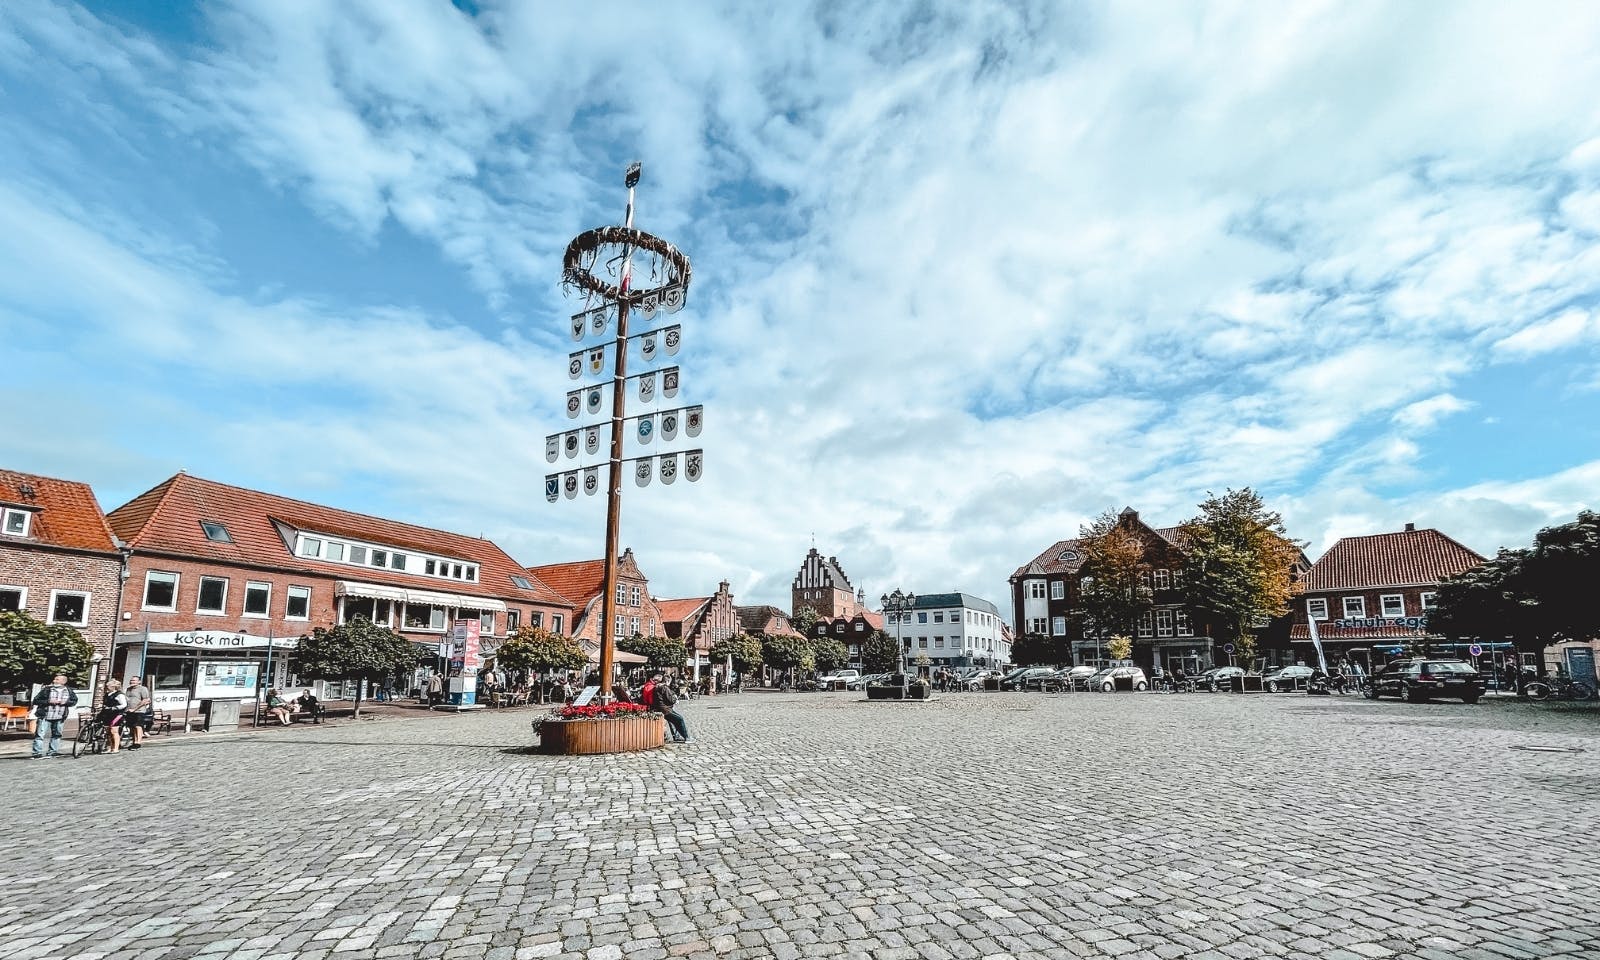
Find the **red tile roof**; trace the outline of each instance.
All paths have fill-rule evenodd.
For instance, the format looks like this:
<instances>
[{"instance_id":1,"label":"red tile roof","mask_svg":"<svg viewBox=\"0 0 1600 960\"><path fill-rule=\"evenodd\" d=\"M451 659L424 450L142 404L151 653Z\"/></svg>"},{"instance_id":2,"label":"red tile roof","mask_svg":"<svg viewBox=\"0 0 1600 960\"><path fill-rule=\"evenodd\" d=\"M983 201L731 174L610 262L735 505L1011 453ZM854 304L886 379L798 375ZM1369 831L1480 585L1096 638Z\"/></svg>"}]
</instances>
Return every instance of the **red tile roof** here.
<instances>
[{"instance_id":1,"label":"red tile roof","mask_svg":"<svg viewBox=\"0 0 1600 960\"><path fill-rule=\"evenodd\" d=\"M682 623L692 618L695 613L712 601L711 597L664 600L656 600L663 624L670 623Z\"/></svg>"},{"instance_id":2,"label":"red tile roof","mask_svg":"<svg viewBox=\"0 0 1600 960\"><path fill-rule=\"evenodd\" d=\"M79 550L115 552L116 546L109 526L94 494L88 484L0 469L0 501L29 509L34 514L29 524L28 542ZM24 487L31 488L31 496L24 492ZM1 544L13 538L0 538Z\"/></svg>"},{"instance_id":3,"label":"red tile roof","mask_svg":"<svg viewBox=\"0 0 1600 960\"><path fill-rule=\"evenodd\" d=\"M1447 577L1467 571L1485 562L1485 558L1435 529L1423 529L1339 539L1310 569L1304 580L1305 592L1435 584Z\"/></svg>"},{"instance_id":4,"label":"red tile roof","mask_svg":"<svg viewBox=\"0 0 1600 960\"><path fill-rule=\"evenodd\" d=\"M542 565L525 569L559 595L568 599L577 607L581 608L600 593L604 579L605 565L604 559Z\"/></svg>"},{"instance_id":5,"label":"red tile roof","mask_svg":"<svg viewBox=\"0 0 1600 960\"><path fill-rule=\"evenodd\" d=\"M570 605L545 585L529 578L520 566L491 541L365 515L211 481L180 473L114 511L107 518L112 529L138 552L152 552L218 562L261 566L273 569L310 572L336 578L372 582L474 596L482 596L559 606ZM386 546L473 562L479 566L478 581L472 582L296 557L279 525L298 531L343 536ZM200 524L202 520L225 525L232 543L208 540ZM519 588L510 578L514 575L530 579L530 589Z\"/></svg>"}]
</instances>

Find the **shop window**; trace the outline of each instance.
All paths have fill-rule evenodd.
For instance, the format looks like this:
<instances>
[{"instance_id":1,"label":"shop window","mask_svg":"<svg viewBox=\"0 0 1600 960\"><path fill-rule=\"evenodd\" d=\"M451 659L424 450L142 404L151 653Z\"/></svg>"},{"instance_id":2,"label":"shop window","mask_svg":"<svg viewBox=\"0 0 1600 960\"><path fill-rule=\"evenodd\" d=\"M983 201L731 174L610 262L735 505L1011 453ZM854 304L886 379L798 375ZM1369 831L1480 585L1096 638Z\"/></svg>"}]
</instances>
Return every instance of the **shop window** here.
<instances>
[{"instance_id":1,"label":"shop window","mask_svg":"<svg viewBox=\"0 0 1600 960\"><path fill-rule=\"evenodd\" d=\"M432 630L443 630L445 626L445 611L443 607L423 604L415 604L407 603L404 608L403 622L405 627L409 629Z\"/></svg>"},{"instance_id":2,"label":"shop window","mask_svg":"<svg viewBox=\"0 0 1600 960\"><path fill-rule=\"evenodd\" d=\"M81 627L87 626L90 593L78 591L52 590L51 594L49 623Z\"/></svg>"},{"instance_id":3,"label":"shop window","mask_svg":"<svg viewBox=\"0 0 1600 960\"><path fill-rule=\"evenodd\" d=\"M480 630L481 634L494 634L495 616L494 611L482 611L479 616Z\"/></svg>"},{"instance_id":4,"label":"shop window","mask_svg":"<svg viewBox=\"0 0 1600 960\"><path fill-rule=\"evenodd\" d=\"M190 687L193 676L195 660L187 657L168 657L152 656L144 669L143 677L154 691L187 691Z\"/></svg>"},{"instance_id":5,"label":"shop window","mask_svg":"<svg viewBox=\"0 0 1600 960\"><path fill-rule=\"evenodd\" d=\"M364 618L376 625L391 626L392 622L394 602L387 600L375 600L370 598L352 597L345 597L343 603L343 618L340 622L348 622L358 617Z\"/></svg>"},{"instance_id":6,"label":"shop window","mask_svg":"<svg viewBox=\"0 0 1600 960\"><path fill-rule=\"evenodd\" d=\"M9 586L0 586L0 613L21 611L26 608L27 588Z\"/></svg>"},{"instance_id":7,"label":"shop window","mask_svg":"<svg viewBox=\"0 0 1600 960\"><path fill-rule=\"evenodd\" d=\"M263 582L247 582L244 603L244 617L263 618L269 616L270 608L271 584Z\"/></svg>"},{"instance_id":8,"label":"shop window","mask_svg":"<svg viewBox=\"0 0 1600 960\"><path fill-rule=\"evenodd\" d=\"M147 572L143 601L143 609L169 612L174 611L179 577L177 573L151 570Z\"/></svg>"},{"instance_id":9,"label":"shop window","mask_svg":"<svg viewBox=\"0 0 1600 960\"><path fill-rule=\"evenodd\" d=\"M303 586L290 586L287 591L285 619L294 620L309 620L309 608L311 592L311 588Z\"/></svg>"},{"instance_id":10,"label":"shop window","mask_svg":"<svg viewBox=\"0 0 1600 960\"><path fill-rule=\"evenodd\" d=\"M197 613L220 615L225 613L228 582L226 578L202 576L199 581L199 586L196 610Z\"/></svg>"}]
</instances>

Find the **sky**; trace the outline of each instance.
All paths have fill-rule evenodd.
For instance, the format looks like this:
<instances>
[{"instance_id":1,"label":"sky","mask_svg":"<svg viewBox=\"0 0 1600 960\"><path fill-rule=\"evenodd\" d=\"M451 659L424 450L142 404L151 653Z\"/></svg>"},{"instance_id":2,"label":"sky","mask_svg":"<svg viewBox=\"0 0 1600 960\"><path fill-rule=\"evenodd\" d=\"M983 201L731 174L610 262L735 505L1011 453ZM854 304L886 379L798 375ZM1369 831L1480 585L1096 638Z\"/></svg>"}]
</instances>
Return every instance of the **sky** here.
<instances>
[{"instance_id":1,"label":"sky","mask_svg":"<svg viewBox=\"0 0 1600 960\"><path fill-rule=\"evenodd\" d=\"M0 3L0 466L90 482L108 511L178 472L494 540L527 566L602 556L605 497L544 501L544 437L565 429L567 318L585 305L560 287L562 252L577 233L623 220L622 169L643 161L635 225L680 247L693 261L678 398L627 412L704 404L705 478L624 490L621 532L660 597L709 595L726 578L738 602L788 605L790 583L812 543L868 593L966 591L1006 605L1007 576L1099 513L1131 506L1157 527L1183 522L1208 493L1249 486L1261 493L1314 560L1338 538L1431 525L1486 555L1594 506L1600 482L1600 8L1597 4L874 2L699 4L257 0L190 5Z\"/></svg>"}]
</instances>

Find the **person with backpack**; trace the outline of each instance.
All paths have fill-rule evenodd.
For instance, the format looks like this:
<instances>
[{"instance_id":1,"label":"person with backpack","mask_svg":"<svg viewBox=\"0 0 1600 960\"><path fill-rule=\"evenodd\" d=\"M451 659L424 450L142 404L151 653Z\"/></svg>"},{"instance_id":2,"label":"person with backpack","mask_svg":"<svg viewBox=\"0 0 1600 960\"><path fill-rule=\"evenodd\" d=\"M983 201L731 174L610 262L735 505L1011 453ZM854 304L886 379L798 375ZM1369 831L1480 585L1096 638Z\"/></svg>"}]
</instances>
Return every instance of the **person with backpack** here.
<instances>
[{"instance_id":1,"label":"person with backpack","mask_svg":"<svg viewBox=\"0 0 1600 960\"><path fill-rule=\"evenodd\" d=\"M32 748L32 759L54 758L58 756L64 722L77 704L77 695L64 674L56 674L50 685L43 687L32 701L36 723L36 730Z\"/></svg>"},{"instance_id":2,"label":"person with backpack","mask_svg":"<svg viewBox=\"0 0 1600 960\"><path fill-rule=\"evenodd\" d=\"M693 742L684 719L674 708L678 698L669 684L664 682L662 672L656 671L645 686L650 692L646 705L649 710L663 714L668 725L672 742L689 743Z\"/></svg>"}]
</instances>

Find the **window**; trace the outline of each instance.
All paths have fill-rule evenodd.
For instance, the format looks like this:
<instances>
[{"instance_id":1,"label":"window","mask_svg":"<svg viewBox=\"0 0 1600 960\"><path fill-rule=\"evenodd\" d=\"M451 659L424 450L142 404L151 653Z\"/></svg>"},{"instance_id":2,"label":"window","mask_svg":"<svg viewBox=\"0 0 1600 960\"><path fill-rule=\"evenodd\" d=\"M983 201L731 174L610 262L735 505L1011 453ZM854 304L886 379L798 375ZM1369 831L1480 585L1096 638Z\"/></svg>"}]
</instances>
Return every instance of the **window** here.
<instances>
[{"instance_id":1,"label":"window","mask_svg":"<svg viewBox=\"0 0 1600 960\"><path fill-rule=\"evenodd\" d=\"M1153 636L1154 631L1153 624L1153 618L1151 612L1146 612L1141 617L1137 625L1137 634L1139 637L1146 638Z\"/></svg>"},{"instance_id":2,"label":"window","mask_svg":"<svg viewBox=\"0 0 1600 960\"><path fill-rule=\"evenodd\" d=\"M857 622L855 625L855 630L858 632L862 632L865 628L865 624L862 622Z\"/></svg>"},{"instance_id":3,"label":"window","mask_svg":"<svg viewBox=\"0 0 1600 960\"><path fill-rule=\"evenodd\" d=\"M299 544L299 556L306 557L315 558L320 556L323 544L323 541L317 538L301 536Z\"/></svg>"},{"instance_id":4,"label":"window","mask_svg":"<svg viewBox=\"0 0 1600 960\"><path fill-rule=\"evenodd\" d=\"M1026 595L1028 599L1045 599L1045 581L1041 580L1030 580L1025 583L1026 591Z\"/></svg>"},{"instance_id":5,"label":"window","mask_svg":"<svg viewBox=\"0 0 1600 960\"><path fill-rule=\"evenodd\" d=\"M1065 581L1056 580L1050 582L1050 599L1057 600L1065 599Z\"/></svg>"},{"instance_id":6,"label":"window","mask_svg":"<svg viewBox=\"0 0 1600 960\"><path fill-rule=\"evenodd\" d=\"M7 586L0 586L0 612L18 612L26 608L27 588Z\"/></svg>"},{"instance_id":7,"label":"window","mask_svg":"<svg viewBox=\"0 0 1600 960\"><path fill-rule=\"evenodd\" d=\"M493 634L495 625L495 615L493 611L481 611L479 616L480 626L480 632L483 634Z\"/></svg>"},{"instance_id":8,"label":"window","mask_svg":"<svg viewBox=\"0 0 1600 960\"><path fill-rule=\"evenodd\" d=\"M391 555L389 565L391 569L402 571L406 570L408 559L407 555L400 553L395 553Z\"/></svg>"},{"instance_id":9,"label":"window","mask_svg":"<svg viewBox=\"0 0 1600 960\"><path fill-rule=\"evenodd\" d=\"M214 542L232 543L233 541L226 527L220 523L201 520L200 524L207 539Z\"/></svg>"},{"instance_id":10,"label":"window","mask_svg":"<svg viewBox=\"0 0 1600 960\"><path fill-rule=\"evenodd\" d=\"M521 589L528 590L532 590L532 583L523 576L512 574L511 579L515 586Z\"/></svg>"},{"instance_id":11,"label":"window","mask_svg":"<svg viewBox=\"0 0 1600 960\"><path fill-rule=\"evenodd\" d=\"M179 575L173 572L147 571L143 607L148 610L174 611Z\"/></svg>"},{"instance_id":12,"label":"window","mask_svg":"<svg viewBox=\"0 0 1600 960\"><path fill-rule=\"evenodd\" d=\"M466 569L466 579L469 581L476 582L477 578L477 573L478 567L470 565Z\"/></svg>"},{"instance_id":13,"label":"window","mask_svg":"<svg viewBox=\"0 0 1600 960\"><path fill-rule=\"evenodd\" d=\"M1173 611L1169 609L1155 610L1156 626L1156 634L1160 637L1173 637Z\"/></svg>"},{"instance_id":14,"label":"window","mask_svg":"<svg viewBox=\"0 0 1600 960\"><path fill-rule=\"evenodd\" d=\"M641 623L639 617L631 617L629 620L629 636L642 635L640 629Z\"/></svg>"},{"instance_id":15,"label":"window","mask_svg":"<svg viewBox=\"0 0 1600 960\"><path fill-rule=\"evenodd\" d=\"M437 566L437 562L432 559L426 559L424 562L424 573L427 575L435 575Z\"/></svg>"},{"instance_id":16,"label":"window","mask_svg":"<svg viewBox=\"0 0 1600 960\"><path fill-rule=\"evenodd\" d=\"M636 585L629 588L629 605L637 607L641 605L641 588Z\"/></svg>"},{"instance_id":17,"label":"window","mask_svg":"<svg viewBox=\"0 0 1600 960\"><path fill-rule=\"evenodd\" d=\"M520 625L520 611L514 610L507 610L506 630L508 634L516 631ZM533 614L532 617L538 617L540 614Z\"/></svg>"},{"instance_id":18,"label":"window","mask_svg":"<svg viewBox=\"0 0 1600 960\"><path fill-rule=\"evenodd\" d=\"M1342 598L1343 613L1344 619L1360 619L1365 617L1364 596L1354 596Z\"/></svg>"},{"instance_id":19,"label":"window","mask_svg":"<svg viewBox=\"0 0 1600 960\"><path fill-rule=\"evenodd\" d=\"M25 510L5 509L3 513L3 532L8 535L22 537L27 536L31 518L31 513Z\"/></svg>"},{"instance_id":20,"label":"window","mask_svg":"<svg viewBox=\"0 0 1600 960\"><path fill-rule=\"evenodd\" d=\"M413 604L408 602L405 606L403 623L406 628L424 630L443 630L445 626L445 611L443 607L424 604Z\"/></svg>"},{"instance_id":21,"label":"window","mask_svg":"<svg viewBox=\"0 0 1600 960\"><path fill-rule=\"evenodd\" d=\"M49 624L61 624L79 627L87 626L90 593L77 591L52 590L51 594Z\"/></svg>"},{"instance_id":22,"label":"window","mask_svg":"<svg viewBox=\"0 0 1600 960\"><path fill-rule=\"evenodd\" d=\"M1396 618L1405 616L1405 608L1403 595L1399 594L1380 595L1380 604L1383 618Z\"/></svg>"},{"instance_id":23,"label":"window","mask_svg":"<svg viewBox=\"0 0 1600 960\"><path fill-rule=\"evenodd\" d=\"M841 634L845 632L845 625L843 621L841 621L835 625L835 632L839 633Z\"/></svg>"},{"instance_id":24,"label":"window","mask_svg":"<svg viewBox=\"0 0 1600 960\"><path fill-rule=\"evenodd\" d=\"M944 623L944 611L935 611L933 615L933 623Z\"/></svg>"},{"instance_id":25,"label":"window","mask_svg":"<svg viewBox=\"0 0 1600 960\"><path fill-rule=\"evenodd\" d=\"M928 621L928 613L924 611L917 613L917 622L925 625Z\"/></svg>"},{"instance_id":26,"label":"window","mask_svg":"<svg viewBox=\"0 0 1600 960\"><path fill-rule=\"evenodd\" d=\"M1175 612L1176 631L1179 636L1192 636L1193 632L1189 617L1186 611L1180 609Z\"/></svg>"},{"instance_id":27,"label":"window","mask_svg":"<svg viewBox=\"0 0 1600 960\"><path fill-rule=\"evenodd\" d=\"M1154 588L1157 590L1167 590L1171 588L1171 575L1169 570L1165 569L1158 569L1154 571Z\"/></svg>"},{"instance_id":28,"label":"window","mask_svg":"<svg viewBox=\"0 0 1600 960\"><path fill-rule=\"evenodd\" d=\"M353 564L365 564L367 551L365 547L354 545L349 546L349 562Z\"/></svg>"},{"instance_id":29,"label":"window","mask_svg":"<svg viewBox=\"0 0 1600 960\"><path fill-rule=\"evenodd\" d=\"M1307 606L1307 614L1309 619L1324 620L1328 619L1327 598L1311 598L1306 600Z\"/></svg>"},{"instance_id":30,"label":"window","mask_svg":"<svg viewBox=\"0 0 1600 960\"><path fill-rule=\"evenodd\" d=\"M1170 571L1172 589L1182 589L1182 579L1181 581L1182 571L1179 569L1174 569Z\"/></svg>"},{"instance_id":31,"label":"window","mask_svg":"<svg viewBox=\"0 0 1600 960\"><path fill-rule=\"evenodd\" d=\"M451 577L455 579L462 579L464 575L462 564L451 564Z\"/></svg>"},{"instance_id":32,"label":"window","mask_svg":"<svg viewBox=\"0 0 1600 960\"><path fill-rule=\"evenodd\" d=\"M244 617L268 617L270 608L271 584L262 582L247 582L244 604Z\"/></svg>"},{"instance_id":33,"label":"window","mask_svg":"<svg viewBox=\"0 0 1600 960\"><path fill-rule=\"evenodd\" d=\"M1433 592L1424 592L1420 594L1420 605L1423 612L1426 613L1433 611L1436 605L1436 594Z\"/></svg>"},{"instance_id":34,"label":"window","mask_svg":"<svg viewBox=\"0 0 1600 960\"><path fill-rule=\"evenodd\" d=\"M385 567L387 564L387 551L373 549L371 552L370 561L370 565L376 567Z\"/></svg>"},{"instance_id":35,"label":"window","mask_svg":"<svg viewBox=\"0 0 1600 960\"><path fill-rule=\"evenodd\" d=\"M563 633L564 619L564 615L558 614L552 614L552 621L551 632L558 634Z\"/></svg>"},{"instance_id":36,"label":"window","mask_svg":"<svg viewBox=\"0 0 1600 960\"><path fill-rule=\"evenodd\" d=\"M626 618L620 614L615 616L613 628L613 637L620 637L625 635L624 631L626 627Z\"/></svg>"},{"instance_id":37,"label":"window","mask_svg":"<svg viewBox=\"0 0 1600 960\"><path fill-rule=\"evenodd\" d=\"M1046 622L1045 618L1035 618L1029 620L1029 632L1041 635L1045 633L1046 627Z\"/></svg>"},{"instance_id":38,"label":"window","mask_svg":"<svg viewBox=\"0 0 1600 960\"><path fill-rule=\"evenodd\" d=\"M311 588L303 586L290 586L287 590L287 596L285 614L285 619L294 620L309 620L309 608L311 592Z\"/></svg>"},{"instance_id":39,"label":"window","mask_svg":"<svg viewBox=\"0 0 1600 960\"><path fill-rule=\"evenodd\" d=\"M199 587L196 610L199 613L220 615L225 613L228 582L226 578L202 576L199 581Z\"/></svg>"},{"instance_id":40,"label":"window","mask_svg":"<svg viewBox=\"0 0 1600 960\"><path fill-rule=\"evenodd\" d=\"M1051 619L1051 631L1053 636L1064 636L1066 633L1066 617L1058 616Z\"/></svg>"},{"instance_id":41,"label":"window","mask_svg":"<svg viewBox=\"0 0 1600 960\"><path fill-rule=\"evenodd\" d=\"M616 605L625 605L627 596L626 591L626 585L618 583L615 588L615 594L614 601Z\"/></svg>"},{"instance_id":42,"label":"window","mask_svg":"<svg viewBox=\"0 0 1600 960\"><path fill-rule=\"evenodd\" d=\"M333 541L328 541L325 547L324 558L331 561L343 562L345 553L345 544Z\"/></svg>"},{"instance_id":43,"label":"window","mask_svg":"<svg viewBox=\"0 0 1600 960\"><path fill-rule=\"evenodd\" d=\"M928 648L928 638L924 637L918 639L918 646L920 649L924 649Z\"/></svg>"},{"instance_id":44,"label":"window","mask_svg":"<svg viewBox=\"0 0 1600 960\"><path fill-rule=\"evenodd\" d=\"M1138 585L1146 589L1151 588L1151 572L1147 569L1140 569L1138 572Z\"/></svg>"},{"instance_id":45,"label":"window","mask_svg":"<svg viewBox=\"0 0 1600 960\"><path fill-rule=\"evenodd\" d=\"M940 636L936 636L934 639L934 648L944 648L944 637Z\"/></svg>"}]
</instances>

